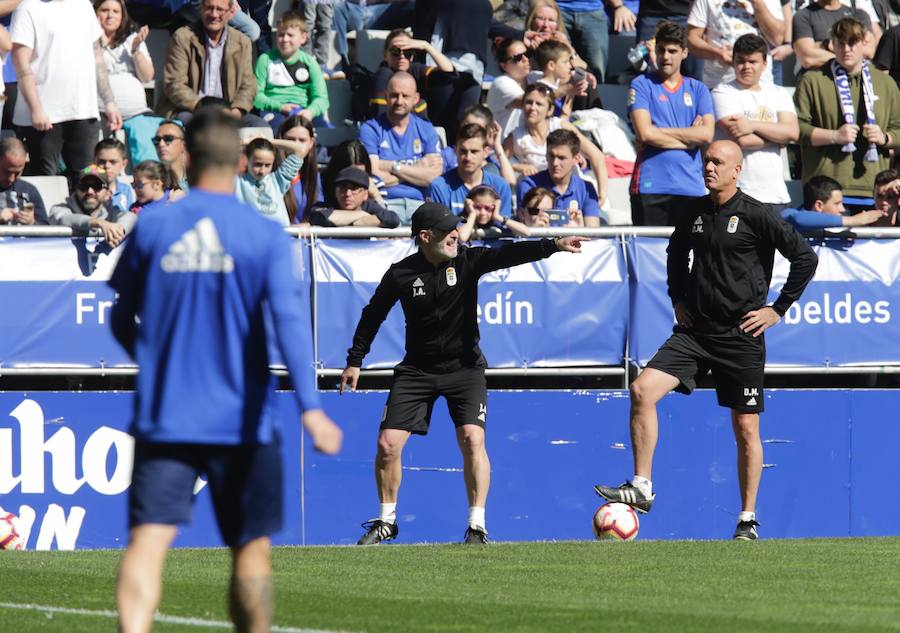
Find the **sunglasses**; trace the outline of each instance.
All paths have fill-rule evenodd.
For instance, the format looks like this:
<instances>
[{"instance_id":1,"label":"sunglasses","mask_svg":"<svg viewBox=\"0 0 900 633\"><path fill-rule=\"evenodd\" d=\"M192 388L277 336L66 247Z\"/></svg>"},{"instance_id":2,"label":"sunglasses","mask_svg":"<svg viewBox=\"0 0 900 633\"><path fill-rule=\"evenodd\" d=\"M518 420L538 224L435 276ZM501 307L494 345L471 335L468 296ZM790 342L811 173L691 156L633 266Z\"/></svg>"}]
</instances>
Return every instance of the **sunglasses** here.
<instances>
[{"instance_id":1,"label":"sunglasses","mask_svg":"<svg viewBox=\"0 0 900 633\"><path fill-rule=\"evenodd\" d=\"M494 208L494 204L472 204L473 208L478 211L489 211L493 212Z\"/></svg>"},{"instance_id":2,"label":"sunglasses","mask_svg":"<svg viewBox=\"0 0 900 633\"><path fill-rule=\"evenodd\" d=\"M95 184L79 183L76 187L79 192L85 193L92 189L96 192L109 188L104 184Z\"/></svg>"},{"instance_id":3,"label":"sunglasses","mask_svg":"<svg viewBox=\"0 0 900 633\"><path fill-rule=\"evenodd\" d=\"M183 138L178 136L172 135L164 135L160 136L154 136L151 140L154 145L159 145L160 143L164 143L168 145L172 143L176 140L183 140Z\"/></svg>"},{"instance_id":4,"label":"sunglasses","mask_svg":"<svg viewBox=\"0 0 900 633\"><path fill-rule=\"evenodd\" d=\"M388 53L394 56L398 56L403 57L407 59L412 59L414 55L414 50L404 50L397 47L391 47L388 49Z\"/></svg>"},{"instance_id":5,"label":"sunglasses","mask_svg":"<svg viewBox=\"0 0 900 633\"><path fill-rule=\"evenodd\" d=\"M504 60L504 63L508 63L510 62L514 63L518 63L522 61L527 58L527 53L523 52L509 57Z\"/></svg>"},{"instance_id":6,"label":"sunglasses","mask_svg":"<svg viewBox=\"0 0 900 633\"><path fill-rule=\"evenodd\" d=\"M141 191L145 186L149 186L151 182L162 182L157 179L150 179L143 182L142 181L134 180L132 184L133 189L137 191Z\"/></svg>"},{"instance_id":7,"label":"sunglasses","mask_svg":"<svg viewBox=\"0 0 900 633\"><path fill-rule=\"evenodd\" d=\"M539 215L540 214L542 210L538 207L526 207L525 209L530 215L535 216Z\"/></svg>"}]
</instances>

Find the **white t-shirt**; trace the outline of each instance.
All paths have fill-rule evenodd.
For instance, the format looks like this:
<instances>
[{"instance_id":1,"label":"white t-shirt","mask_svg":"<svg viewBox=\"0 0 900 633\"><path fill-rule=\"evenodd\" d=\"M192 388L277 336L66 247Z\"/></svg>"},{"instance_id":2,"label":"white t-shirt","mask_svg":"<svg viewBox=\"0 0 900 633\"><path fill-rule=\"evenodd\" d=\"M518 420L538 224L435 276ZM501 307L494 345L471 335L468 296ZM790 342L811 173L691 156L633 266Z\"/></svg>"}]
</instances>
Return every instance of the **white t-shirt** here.
<instances>
[{"instance_id":1,"label":"white t-shirt","mask_svg":"<svg viewBox=\"0 0 900 633\"><path fill-rule=\"evenodd\" d=\"M778 123L778 114L782 112L795 114L794 103L786 90L771 83L766 84L760 83L760 90L749 90L741 88L735 81L717 86L712 92L715 111L715 116L717 121L732 115L742 115L751 120ZM774 204L783 204L791 202L783 177L783 164L780 145L768 142L764 147L756 150L745 150L743 168L738 180L738 185L743 192L763 202ZM718 127L716 133L716 138L728 138Z\"/></svg>"},{"instance_id":2,"label":"white t-shirt","mask_svg":"<svg viewBox=\"0 0 900 633\"><path fill-rule=\"evenodd\" d=\"M706 28L705 40L712 45L731 48L736 40L741 36L749 33L762 35L754 24L756 20L755 12L751 0L694 0L688 19L688 25ZM724 65L718 60L704 59L703 64L703 82L708 86L716 86L721 83L734 80L733 67ZM765 0L765 6L776 19L783 21L783 11L779 0ZM771 71L772 61L771 56L767 56L767 65L762 77L761 82L773 83Z\"/></svg>"},{"instance_id":3,"label":"white t-shirt","mask_svg":"<svg viewBox=\"0 0 900 633\"><path fill-rule=\"evenodd\" d=\"M542 144L538 144L528 131L524 118L512 132L513 144L513 155L520 163L531 164L539 170L547 169L547 150L546 139ZM548 134L562 127L561 119L557 117L550 117L548 121Z\"/></svg>"},{"instance_id":4,"label":"white t-shirt","mask_svg":"<svg viewBox=\"0 0 900 633\"><path fill-rule=\"evenodd\" d=\"M138 33L132 33L116 48L103 47L103 55L108 74L110 87L115 97L116 103L124 119L148 112L150 110L147 104L144 86L137 76L132 48ZM141 42L137 50L149 59L149 52L145 42ZM97 98L99 110L104 113L105 107L98 94Z\"/></svg>"},{"instance_id":5,"label":"white t-shirt","mask_svg":"<svg viewBox=\"0 0 900 633\"><path fill-rule=\"evenodd\" d=\"M510 103L524 94L524 89L510 76L503 74L494 79L486 97L486 105L492 112L501 129L501 138L505 138L518 124L520 108L509 108Z\"/></svg>"},{"instance_id":6,"label":"white t-shirt","mask_svg":"<svg viewBox=\"0 0 900 633\"><path fill-rule=\"evenodd\" d=\"M89 0L25 0L13 14L10 29L13 43L31 48L33 52L31 65L36 81L39 100L52 123L75 120L98 118L96 76L93 45L100 37L102 32ZM15 106L13 121L16 125L30 126L32 122L30 111L20 90Z\"/></svg>"}]
</instances>

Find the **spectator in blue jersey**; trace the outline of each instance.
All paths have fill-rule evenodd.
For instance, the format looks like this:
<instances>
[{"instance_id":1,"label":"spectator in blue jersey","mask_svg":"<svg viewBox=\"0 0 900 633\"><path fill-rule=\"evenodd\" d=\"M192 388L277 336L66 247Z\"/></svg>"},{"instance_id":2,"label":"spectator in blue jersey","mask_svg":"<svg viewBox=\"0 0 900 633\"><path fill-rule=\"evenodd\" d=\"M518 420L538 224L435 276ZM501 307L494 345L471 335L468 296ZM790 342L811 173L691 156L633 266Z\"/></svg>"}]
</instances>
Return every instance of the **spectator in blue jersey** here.
<instances>
[{"instance_id":1,"label":"spectator in blue jersey","mask_svg":"<svg viewBox=\"0 0 900 633\"><path fill-rule=\"evenodd\" d=\"M559 129L550 133L547 138L547 155L548 169L521 180L517 186L517 198L520 202L524 201L527 192L536 187L544 188L552 191L555 197L553 210L566 212L559 214L560 220L552 225L569 225L595 227L608 223L605 214L601 209L597 192L593 185L585 180L579 175L577 158L581 149L581 142L575 133L566 129Z\"/></svg>"},{"instance_id":2,"label":"spectator in blue jersey","mask_svg":"<svg viewBox=\"0 0 900 633\"><path fill-rule=\"evenodd\" d=\"M387 92L388 112L363 124L359 137L370 157L373 173L387 183L386 204L399 215L403 224L408 225L412 214L425 198L430 183L443 173L443 163L440 156L441 149L438 135L432 124L412 114L412 109L419 100L415 79L409 73L400 71L389 80Z\"/></svg>"},{"instance_id":3,"label":"spectator in blue jersey","mask_svg":"<svg viewBox=\"0 0 900 633\"><path fill-rule=\"evenodd\" d=\"M712 141L715 123L713 103L709 89L698 80L680 75L681 62L688 56L686 31L682 26L664 20L657 28L655 39L657 70L637 77L632 81L628 96L629 115L638 141L638 155L631 183L632 220L635 225L654 226L674 226L680 217L689 211L706 190L702 179L701 148Z\"/></svg>"},{"instance_id":4,"label":"spectator in blue jersey","mask_svg":"<svg viewBox=\"0 0 900 633\"><path fill-rule=\"evenodd\" d=\"M312 225L331 227L344 226L394 228L400 225L398 214L383 207L370 197L369 189L370 183L368 173L359 167L349 166L341 170L335 179L334 206L318 202L311 211L309 220Z\"/></svg>"},{"instance_id":5,"label":"spectator in blue jersey","mask_svg":"<svg viewBox=\"0 0 900 633\"><path fill-rule=\"evenodd\" d=\"M483 169L493 174L501 176L513 188L517 182L516 174L503 147L502 130L489 108L483 104L474 104L465 110L464 115L460 123L460 128L469 124L477 124L485 129L487 136L486 157L483 165ZM442 148L442 158L446 172L459 166L455 146Z\"/></svg>"},{"instance_id":6,"label":"spectator in blue jersey","mask_svg":"<svg viewBox=\"0 0 900 633\"><path fill-rule=\"evenodd\" d=\"M134 416L130 427L135 443L129 503L129 545L123 557L117 583L119 632L149 631L160 599L164 559L180 525L190 521L197 476L205 476L222 538L233 554L228 610L239 631L268 631L273 617L273 592L270 563L271 535L280 529L283 521L281 430L274 399L277 380L269 372L265 313L269 312L280 352L292 376L302 421L317 450L334 455L341 448L341 430L324 414L316 391L306 287L297 276L292 243L286 232L234 197L234 184L241 150L236 120L221 111L199 109L186 129L191 193L171 205L146 209L109 282L119 295L111 314L112 333L143 369L137 378Z\"/></svg>"},{"instance_id":7,"label":"spectator in blue jersey","mask_svg":"<svg viewBox=\"0 0 900 633\"><path fill-rule=\"evenodd\" d=\"M800 231L810 231L828 228L862 226L873 224L882 218L882 210L868 210L852 215L847 215L843 202L843 194L841 184L828 176L818 175L811 178L803 185L803 207L799 209L786 208L781 211L781 216Z\"/></svg>"},{"instance_id":8,"label":"spectator in blue jersey","mask_svg":"<svg viewBox=\"0 0 900 633\"><path fill-rule=\"evenodd\" d=\"M109 179L110 204L122 212L129 211L136 200L136 194L130 183L124 178L123 174L128 163L127 158L127 151L124 144L116 138L105 138L96 144L94 150L94 164L106 171Z\"/></svg>"},{"instance_id":9,"label":"spectator in blue jersey","mask_svg":"<svg viewBox=\"0 0 900 633\"><path fill-rule=\"evenodd\" d=\"M48 225L48 216L42 197L34 185L20 178L28 161L27 151L22 141L14 137L0 139L0 224L23 225Z\"/></svg>"},{"instance_id":10,"label":"spectator in blue jersey","mask_svg":"<svg viewBox=\"0 0 900 633\"><path fill-rule=\"evenodd\" d=\"M434 202L438 202L451 209L454 214L462 215L466 198L472 190L481 185L488 185L498 194L501 202L499 211L503 217L510 218L513 212L511 190L506 181L498 175L487 171L484 167L487 154L487 131L481 125L470 123L462 126L458 133L456 148L457 167L447 171L431 183L427 197Z\"/></svg>"}]
</instances>

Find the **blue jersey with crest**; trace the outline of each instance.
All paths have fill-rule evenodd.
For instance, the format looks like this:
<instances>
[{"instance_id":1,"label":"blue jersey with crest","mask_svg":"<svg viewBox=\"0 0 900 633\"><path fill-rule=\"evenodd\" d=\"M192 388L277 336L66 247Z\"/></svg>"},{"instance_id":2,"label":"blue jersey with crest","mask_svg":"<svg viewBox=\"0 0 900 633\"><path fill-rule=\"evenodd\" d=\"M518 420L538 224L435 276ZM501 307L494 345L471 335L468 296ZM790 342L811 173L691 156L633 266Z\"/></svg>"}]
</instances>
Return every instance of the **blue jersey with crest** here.
<instances>
[{"instance_id":1,"label":"blue jersey with crest","mask_svg":"<svg viewBox=\"0 0 900 633\"><path fill-rule=\"evenodd\" d=\"M712 97L707 87L695 79L683 76L674 89L666 86L656 73L648 73L633 79L628 95L629 113L635 110L648 110L653 126L660 128L690 128L697 116L714 115ZM702 158L700 146L689 149L663 149L639 143L637 159L631 185L632 193L701 196L706 194L702 173Z\"/></svg>"},{"instance_id":2,"label":"blue jersey with crest","mask_svg":"<svg viewBox=\"0 0 900 633\"><path fill-rule=\"evenodd\" d=\"M398 161L405 164L413 164L428 154L441 154L441 146L438 134L431 123L411 114L406 132L401 136L397 134L386 115L382 114L376 118L369 120L360 127L359 139L369 154L385 161ZM387 198L407 198L424 200L429 187L418 187L402 182L387 188Z\"/></svg>"}]
</instances>

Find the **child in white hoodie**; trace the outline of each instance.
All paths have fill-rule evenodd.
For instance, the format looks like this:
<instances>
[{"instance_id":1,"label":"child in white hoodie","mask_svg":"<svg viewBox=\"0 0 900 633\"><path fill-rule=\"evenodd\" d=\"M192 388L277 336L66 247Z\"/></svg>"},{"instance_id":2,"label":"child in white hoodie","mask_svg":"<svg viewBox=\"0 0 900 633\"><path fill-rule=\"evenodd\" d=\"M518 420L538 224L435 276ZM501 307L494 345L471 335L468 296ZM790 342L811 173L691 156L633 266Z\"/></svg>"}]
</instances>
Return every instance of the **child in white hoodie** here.
<instances>
[{"instance_id":1,"label":"child in white hoodie","mask_svg":"<svg viewBox=\"0 0 900 633\"><path fill-rule=\"evenodd\" d=\"M290 189L292 181L302 166L306 149L304 145L298 142L281 139L254 138L245 146L245 154L247 158L247 171L235 178L235 194L239 199L256 207L262 214L286 227L290 224L288 213L284 202L284 194ZM273 170L276 158L276 149L283 150L286 155L277 170Z\"/></svg>"}]
</instances>

